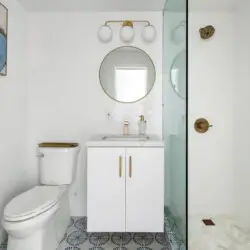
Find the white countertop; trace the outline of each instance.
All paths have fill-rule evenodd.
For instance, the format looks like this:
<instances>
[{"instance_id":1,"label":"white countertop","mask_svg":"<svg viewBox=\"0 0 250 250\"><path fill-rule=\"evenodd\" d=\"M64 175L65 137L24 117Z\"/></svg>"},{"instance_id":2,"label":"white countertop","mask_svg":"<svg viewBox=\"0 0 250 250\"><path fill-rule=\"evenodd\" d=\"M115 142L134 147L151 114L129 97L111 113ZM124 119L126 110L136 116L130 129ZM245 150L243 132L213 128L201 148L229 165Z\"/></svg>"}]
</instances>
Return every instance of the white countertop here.
<instances>
[{"instance_id":1,"label":"white countertop","mask_svg":"<svg viewBox=\"0 0 250 250\"><path fill-rule=\"evenodd\" d=\"M110 140L106 139L106 140L101 139L105 136L111 136L109 135L96 135L98 136L94 136L91 140L86 143L87 147L164 147L164 141L160 139L160 138L154 135L146 135L151 139L147 140L131 140L127 141L123 140L119 141L120 140Z\"/></svg>"}]
</instances>

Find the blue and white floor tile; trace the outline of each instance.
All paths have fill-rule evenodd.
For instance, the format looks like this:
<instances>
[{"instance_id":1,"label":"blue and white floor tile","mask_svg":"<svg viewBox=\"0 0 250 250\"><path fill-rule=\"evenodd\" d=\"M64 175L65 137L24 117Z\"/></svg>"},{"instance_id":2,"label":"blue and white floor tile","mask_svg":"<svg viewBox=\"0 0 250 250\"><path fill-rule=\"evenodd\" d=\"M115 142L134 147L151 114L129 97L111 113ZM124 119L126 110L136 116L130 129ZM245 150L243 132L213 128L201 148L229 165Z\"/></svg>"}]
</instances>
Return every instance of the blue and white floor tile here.
<instances>
[{"instance_id":1,"label":"blue and white floor tile","mask_svg":"<svg viewBox=\"0 0 250 250\"><path fill-rule=\"evenodd\" d=\"M170 218L166 218L165 223L165 233L98 233L86 233L87 225L87 217L72 217L68 230L58 249L59 250L185 250L185 247L179 235L174 231L175 223Z\"/></svg>"},{"instance_id":2,"label":"blue and white floor tile","mask_svg":"<svg viewBox=\"0 0 250 250\"><path fill-rule=\"evenodd\" d=\"M6 250L7 248L7 243L1 243L0 246L0 250Z\"/></svg>"},{"instance_id":3,"label":"blue and white floor tile","mask_svg":"<svg viewBox=\"0 0 250 250\"><path fill-rule=\"evenodd\" d=\"M87 233L87 217L72 217L68 229L57 250L187 250L182 240L177 228L174 220L170 216L165 218L165 233L97 233ZM2 243L4 244L0 244L0 250L7 250L7 243Z\"/></svg>"}]
</instances>

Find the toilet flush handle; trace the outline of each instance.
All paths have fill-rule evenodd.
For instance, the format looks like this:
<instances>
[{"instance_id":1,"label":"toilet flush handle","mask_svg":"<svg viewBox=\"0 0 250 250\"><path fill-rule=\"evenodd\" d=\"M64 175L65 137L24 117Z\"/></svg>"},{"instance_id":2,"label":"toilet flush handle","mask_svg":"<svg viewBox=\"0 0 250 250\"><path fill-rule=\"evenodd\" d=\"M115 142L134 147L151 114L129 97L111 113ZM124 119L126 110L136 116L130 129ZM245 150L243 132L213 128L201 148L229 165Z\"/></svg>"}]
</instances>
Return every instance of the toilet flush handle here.
<instances>
[{"instance_id":1,"label":"toilet flush handle","mask_svg":"<svg viewBox=\"0 0 250 250\"><path fill-rule=\"evenodd\" d=\"M42 153L38 154L37 153L37 157L42 158L44 158L44 154Z\"/></svg>"}]
</instances>

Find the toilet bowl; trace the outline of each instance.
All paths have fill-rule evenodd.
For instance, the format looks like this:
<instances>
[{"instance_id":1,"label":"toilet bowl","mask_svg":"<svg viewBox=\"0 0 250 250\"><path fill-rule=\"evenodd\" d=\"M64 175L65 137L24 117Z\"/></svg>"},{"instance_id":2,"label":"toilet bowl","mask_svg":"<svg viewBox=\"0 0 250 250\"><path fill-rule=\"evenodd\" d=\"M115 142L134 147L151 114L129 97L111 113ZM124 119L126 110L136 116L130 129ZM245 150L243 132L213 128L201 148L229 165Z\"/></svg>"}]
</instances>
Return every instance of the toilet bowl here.
<instances>
[{"instance_id":1,"label":"toilet bowl","mask_svg":"<svg viewBox=\"0 0 250 250\"><path fill-rule=\"evenodd\" d=\"M69 207L67 203L67 186L37 186L14 198L5 208L2 220L2 224L9 236L8 239L8 250L42 250L44 249L55 250L63 236L70 220Z\"/></svg>"},{"instance_id":2,"label":"toilet bowl","mask_svg":"<svg viewBox=\"0 0 250 250\"><path fill-rule=\"evenodd\" d=\"M73 174L76 163L76 157L80 151L77 144L57 143L44 143L39 149L40 181L41 185L35 187L17 196L8 203L5 207L2 219L2 224L8 235L8 245L7 250L55 250L58 246L64 235L70 222L70 211L68 193L69 187L73 179Z\"/></svg>"}]
</instances>

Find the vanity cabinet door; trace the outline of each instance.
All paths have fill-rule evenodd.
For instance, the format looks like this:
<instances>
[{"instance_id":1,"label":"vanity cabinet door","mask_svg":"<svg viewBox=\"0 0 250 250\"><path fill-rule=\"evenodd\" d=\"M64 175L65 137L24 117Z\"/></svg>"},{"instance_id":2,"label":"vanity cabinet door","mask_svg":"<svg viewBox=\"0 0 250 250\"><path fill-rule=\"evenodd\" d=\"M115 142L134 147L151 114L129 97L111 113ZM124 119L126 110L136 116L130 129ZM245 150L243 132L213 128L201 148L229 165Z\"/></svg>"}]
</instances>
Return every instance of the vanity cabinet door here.
<instances>
[{"instance_id":1,"label":"vanity cabinet door","mask_svg":"<svg viewBox=\"0 0 250 250\"><path fill-rule=\"evenodd\" d=\"M164 148L127 148L126 151L126 213L126 232L164 232Z\"/></svg>"},{"instance_id":2,"label":"vanity cabinet door","mask_svg":"<svg viewBox=\"0 0 250 250\"><path fill-rule=\"evenodd\" d=\"M87 215L88 219L87 228L88 232L125 232L125 165L125 148L88 148L87 165Z\"/></svg>"}]
</instances>

